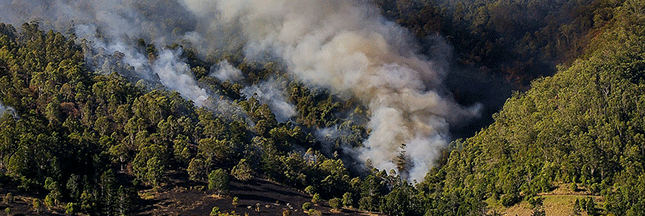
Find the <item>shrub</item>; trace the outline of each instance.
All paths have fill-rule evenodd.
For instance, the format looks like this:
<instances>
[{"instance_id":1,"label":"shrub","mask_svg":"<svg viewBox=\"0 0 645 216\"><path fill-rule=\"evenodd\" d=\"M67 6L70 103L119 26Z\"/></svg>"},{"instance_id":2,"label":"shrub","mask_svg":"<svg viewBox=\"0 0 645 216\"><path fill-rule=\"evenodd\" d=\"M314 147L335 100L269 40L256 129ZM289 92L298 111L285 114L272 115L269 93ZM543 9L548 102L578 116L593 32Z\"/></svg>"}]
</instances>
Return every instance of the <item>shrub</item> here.
<instances>
[{"instance_id":1,"label":"shrub","mask_svg":"<svg viewBox=\"0 0 645 216\"><path fill-rule=\"evenodd\" d=\"M218 194L218 195L222 192L226 193L228 191L229 187L229 180L228 175L224 170L220 168L211 172L208 176L208 182L209 180L208 189L215 190L217 190Z\"/></svg>"},{"instance_id":2,"label":"shrub","mask_svg":"<svg viewBox=\"0 0 645 216\"><path fill-rule=\"evenodd\" d=\"M302 209L305 211L309 211L307 210L311 209L312 205L313 204L309 202L305 202L304 204L303 202Z\"/></svg>"},{"instance_id":3,"label":"shrub","mask_svg":"<svg viewBox=\"0 0 645 216\"><path fill-rule=\"evenodd\" d=\"M36 212L39 212L41 205L41 201L40 203L39 199L33 199L32 204L32 206Z\"/></svg>"},{"instance_id":4,"label":"shrub","mask_svg":"<svg viewBox=\"0 0 645 216\"><path fill-rule=\"evenodd\" d=\"M77 207L76 209L76 204L71 202L67 204L65 209L65 213L68 215L72 215L76 213Z\"/></svg>"},{"instance_id":5,"label":"shrub","mask_svg":"<svg viewBox=\"0 0 645 216\"><path fill-rule=\"evenodd\" d=\"M340 209L342 206L341 200L338 198L334 198L330 200L329 201L329 205L334 209Z\"/></svg>"},{"instance_id":6,"label":"shrub","mask_svg":"<svg viewBox=\"0 0 645 216\"><path fill-rule=\"evenodd\" d=\"M289 210L284 210L282 214L284 216L291 216L291 211Z\"/></svg>"},{"instance_id":7,"label":"shrub","mask_svg":"<svg viewBox=\"0 0 645 216\"><path fill-rule=\"evenodd\" d=\"M353 198L352 193L348 192L347 192L343 194L343 199L342 201L344 206L349 207L353 205Z\"/></svg>"},{"instance_id":8,"label":"shrub","mask_svg":"<svg viewBox=\"0 0 645 216\"><path fill-rule=\"evenodd\" d=\"M317 193L313 195L311 202L314 203L318 203L320 200L320 194Z\"/></svg>"},{"instance_id":9,"label":"shrub","mask_svg":"<svg viewBox=\"0 0 645 216\"><path fill-rule=\"evenodd\" d=\"M220 209L217 207L213 207L210 213L211 216L215 216L219 214L220 213Z\"/></svg>"},{"instance_id":10,"label":"shrub","mask_svg":"<svg viewBox=\"0 0 645 216\"><path fill-rule=\"evenodd\" d=\"M309 215L316 216L322 216L322 212L318 210L312 209L309 211Z\"/></svg>"},{"instance_id":11,"label":"shrub","mask_svg":"<svg viewBox=\"0 0 645 216\"><path fill-rule=\"evenodd\" d=\"M312 195L315 193L315 189L314 187L310 185L311 186L307 186L304 190L307 194Z\"/></svg>"},{"instance_id":12,"label":"shrub","mask_svg":"<svg viewBox=\"0 0 645 216\"><path fill-rule=\"evenodd\" d=\"M235 207L237 207L239 204L239 198L238 197L234 197L232 201L232 205Z\"/></svg>"},{"instance_id":13,"label":"shrub","mask_svg":"<svg viewBox=\"0 0 645 216\"><path fill-rule=\"evenodd\" d=\"M11 204L14 200L14 198L12 194L13 193L7 193L3 198L3 202L7 204Z\"/></svg>"}]
</instances>

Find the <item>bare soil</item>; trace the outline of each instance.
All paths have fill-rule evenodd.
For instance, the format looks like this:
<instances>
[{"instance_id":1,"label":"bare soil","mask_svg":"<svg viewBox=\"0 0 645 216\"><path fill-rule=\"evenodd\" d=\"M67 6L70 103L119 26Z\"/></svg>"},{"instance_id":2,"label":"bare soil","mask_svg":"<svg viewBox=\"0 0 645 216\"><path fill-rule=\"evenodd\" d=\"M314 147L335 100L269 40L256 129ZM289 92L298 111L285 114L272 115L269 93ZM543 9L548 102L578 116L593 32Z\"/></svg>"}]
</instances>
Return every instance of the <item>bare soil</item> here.
<instances>
[{"instance_id":1,"label":"bare soil","mask_svg":"<svg viewBox=\"0 0 645 216\"><path fill-rule=\"evenodd\" d=\"M303 203L310 202L312 197L302 192L274 182L258 178L246 182L232 181L229 193L225 195L219 195L214 191L204 189L204 185L175 185L172 189L156 192L149 190L140 191L139 194L147 205L139 215L208 215L214 207L218 207L221 212L231 213L234 212L240 215L281 215L285 210L289 210L292 215L308 215L301 208ZM328 203L324 203L313 204L313 209L319 210L325 215L370 215L370 213L351 209L332 210ZM239 202L237 206L232 206L232 201L233 197L239 197Z\"/></svg>"},{"instance_id":2,"label":"bare soil","mask_svg":"<svg viewBox=\"0 0 645 216\"><path fill-rule=\"evenodd\" d=\"M301 208L303 203L310 202L312 197L305 193L265 179L256 178L246 182L232 181L229 193L218 195L215 191L207 190L205 184L181 181L177 179L171 179L169 183L159 190L145 189L138 192L141 199L138 203L139 208L135 214L140 215L209 215L213 207L218 207L221 212L242 215L281 215L285 210L289 210L292 215L308 215ZM32 206L33 201L37 196L30 194L23 194L7 188L0 188L0 196L3 197L10 192L14 195L14 201L10 203L0 202L0 215L5 215L4 209L10 208L10 215L64 215L64 209L60 207L48 208L43 205L37 213ZM312 209L320 210L323 215L379 215L377 214L346 208L339 210L333 210L325 201L313 205ZM232 197L239 197L239 203L236 207L232 205ZM42 203L43 197L39 197Z\"/></svg>"}]
</instances>

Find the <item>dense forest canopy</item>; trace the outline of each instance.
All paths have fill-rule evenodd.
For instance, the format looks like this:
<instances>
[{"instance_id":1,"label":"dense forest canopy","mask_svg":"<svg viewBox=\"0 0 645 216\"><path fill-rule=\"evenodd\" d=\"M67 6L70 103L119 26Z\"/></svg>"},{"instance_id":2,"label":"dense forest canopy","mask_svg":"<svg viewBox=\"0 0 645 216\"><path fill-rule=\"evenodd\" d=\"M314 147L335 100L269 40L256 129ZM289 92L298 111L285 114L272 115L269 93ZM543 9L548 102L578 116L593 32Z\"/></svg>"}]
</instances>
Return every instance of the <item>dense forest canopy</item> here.
<instances>
[{"instance_id":1,"label":"dense forest canopy","mask_svg":"<svg viewBox=\"0 0 645 216\"><path fill-rule=\"evenodd\" d=\"M497 213L492 205L511 206L528 200L535 214L544 214L541 196L564 184L605 200L597 206L592 199L576 206L589 214L637 215L645 211L645 123L645 75L645 3L637 0L515 1L437 1L407 0L279 2L249 1L162 1L127 1L118 6L93 1L36 3L2 3L0 21L14 24L0 24L0 194L23 193L35 197L33 207L41 201L49 208L64 206L68 214L129 215L144 210L138 191L149 188L164 191L172 181L188 181L206 185L213 191L227 193L229 181L247 181L255 177L270 179L332 203L392 215L477 215ZM479 133L451 142L450 131L469 136L474 127ZM1 207L12 206L6 197Z\"/></svg>"}]
</instances>

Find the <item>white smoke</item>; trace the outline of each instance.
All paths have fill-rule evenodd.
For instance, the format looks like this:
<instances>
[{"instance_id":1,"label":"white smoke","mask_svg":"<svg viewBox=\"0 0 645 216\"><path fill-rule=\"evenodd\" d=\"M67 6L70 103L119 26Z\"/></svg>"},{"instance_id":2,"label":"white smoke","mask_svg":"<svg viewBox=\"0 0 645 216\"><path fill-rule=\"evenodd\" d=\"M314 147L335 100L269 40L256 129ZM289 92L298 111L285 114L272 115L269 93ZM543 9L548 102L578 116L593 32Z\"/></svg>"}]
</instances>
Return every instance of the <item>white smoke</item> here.
<instances>
[{"instance_id":1,"label":"white smoke","mask_svg":"<svg viewBox=\"0 0 645 216\"><path fill-rule=\"evenodd\" d=\"M16 112L16 111L13 107L9 106L5 106L4 104L0 103L0 117L2 117L6 114L7 114L11 115L14 119L20 118L19 117Z\"/></svg>"},{"instance_id":2,"label":"white smoke","mask_svg":"<svg viewBox=\"0 0 645 216\"><path fill-rule=\"evenodd\" d=\"M120 61L132 67L137 77L150 81L157 81L164 85L168 89L177 91L185 98L192 101L198 106L202 106L202 104L209 96L204 89L199 87L196 82L188 64L180 59L182 52L181 48L171 50L161 47L156 58L152 59L126 42L120 40L118 35L112 36L108 42L96 36L97 27L92 25L77 25L75 31L78 37L89 40L93 50L100 50L109 54L116 53L120 53ZM115 70L114 62L109 59L112 56L106 55L92 55L90 54L86 56L86 62L90 63L95 62L95 69L101 73L108 74Z\"/></svg>"},{"instance_id":3,"label":"white smoke","mask_svg":"<svg viewBox=\"0 0 645 216\"><path fill-rule=\"evenodd\" d=\"M233 113L238 114L238 109L227 109L236 111L223 111L222 107L230 107L231 103L219 102L220 96L212 95L213 100L205 101L209 96L204 88L199 87L188 65L181 57L182 48L170 49L165 47L174 42L180 43L184 46L204 50L213 48L208 43L214 42L215 38L209 31L201 32L196 27L200 22L177 1L155 0L83 0L76 1L62 0L43 1L39 0L27 0L25 1L0 1L0 22L5 22L20 26L23 22L38 21L42 29L55 29L69 33L74 33L79 42L87 42L86 59L87 64L99 73L107 74L117 72L133 81L144 79L144 83L161 84L170 90L178 91L185 98L193 101L198 107L207 104L218 113ZM155 44L158 51L156 57L149 56L144 47L137 48L135 40L142 37L146 42ZM205 38L201 35L206 35L211 38Z\"/></svg>"},{"instance_id":4,"label":"white smoke","mask_svg":"<svg viewBox=\"0 0 645 216\"><path fill-rule=\"evenodd\" d=\"M163 85L171 89L176 90L184 97L194 102L198 106L202 106L202 104L208 97L208 95L204 89L199 87L198 86L192 74L188 65L182 61L178 61L178 57L181 53L180 49L175 51L167 50L162 50L159 54L158 59L155 60L152 69L159 77Z\"/></svg>"},{"instance_id":5,"label":"white smoke","mask_svg":"<svg viewBox=\"0 0 645 216\"><path fill-rule=\"evenodd\" d=\"M178 51L160 49L159 59L149 60L148 55L126 45L129 38L143 38L156 44L158 48L173 42L183 41L199 49L201 53L218 52L217 47L236 47L242 45L247 58L277 57L285 63L290 74L310 84L324 87L339 95L352 95L369 108L371 118L368 125L371 132L357 156L364 161L370 159L375 167L387 170L395 168L395 160L400 151L401 144L406 143L405 151L411 159L409 180L421 179L433 164L437 151L449 141L448 126L478 115L478 107L462 108L443 94L442 82L448 70L446 60L450 54L449 47L439 39L431 52L433 60L418 54L418 47L407 30L381 16L380 11L367 0L349 0L341 1L319 0L184 0L175 1L155 0L85 0L77 1L59 0L49 1L29 0L24 1L0 2L0 21L7 22L26 21L38 18L55 19L51 25L58 26L73 25L79 38L98 39L90 45L96 49L102 49L109 55L117 51L123 55L120 61L133 67L137 74L146 79L158 79L165 85L197 103L210 103L205 93L188 74L187 66L178 58ZM235 71L221 72L221 79L236 79ZM89 23L99 27L81 30L80 24ZM103 44L104 38L111 38Z\"/></svg>"},{"instance_id":6,"label":"white smoke","mask_svg":"<svg viewBox=\"0 0 645 216\"><path fill-rule=\"evenodd\" d=\"M269 79L269 80L256 85L248 86L241 90L242 95L248 98L255 96L261 104L268 104L270 111L275 114L276 120L280 123L287 121L297 114L296 107L292 104L286 101L284 92L286 81L281 81L274 79Z\"/></svg>"},{"instance_id":7,"label":"white smoke","mask_svg":"<svg viewBox=\"0 0 645 216\"><path fill-rule=\"evenodd\" d=\"M316 130L314 134L317 140L321 142L322 146L322 152L326 154L333 154L333 151L338 148L336 147L343 148L346 152L349 147L347 144L342 142L342 137L347 137L350 132L339 129L338 125L333 125L335 126L323 128L318 130Z\"/></svg>"},{"instance_id":8,"label":"white smoke","mask_svg":"<svg viewBox=\"0 0 645 216\"><path fill-rule=\"evenodd\" d=\"M242 80L243 76L241 70L238 69L231 65L228 61L224 60L211 67L211 74L208 76L214 77L220 80L221 81L226 81L228 80L233 82L237 82L241 80Z\"/></svg>"},{"instance_id":9,"label":"white smoke","mask_svg":"<svg viewBox=\"0 0 645 216\"><path fill-rule=\"evenodd\" d=\"M331 89L335 94L351 93L368 106L372 114L369 127L372 131L361 150L360 158L364 160L370 159L375 167L387 170L397 168L394 163L403 143L407 146L405 150L412 159L409 180L421 179L432 165L438 150L449 141L448 133L449 123L474 116L479 112L477 107L465 109L440 94L442 80L447 72L446 63L442 61L432 61L418 54L409 34L405 29L384 19L376 8L363 0L342 1L314 0L308 1L268 0L221 0L217 1L195 0L184 0L183 4L200 19L210 18L213 22L210 26L236 25L247 39L245 51L247 57L263 56L267 51L280 57L286 62L289 72L299 78L313 84ZM450 53L444 51L434 53Z\"/></svg>"}]
</instances>

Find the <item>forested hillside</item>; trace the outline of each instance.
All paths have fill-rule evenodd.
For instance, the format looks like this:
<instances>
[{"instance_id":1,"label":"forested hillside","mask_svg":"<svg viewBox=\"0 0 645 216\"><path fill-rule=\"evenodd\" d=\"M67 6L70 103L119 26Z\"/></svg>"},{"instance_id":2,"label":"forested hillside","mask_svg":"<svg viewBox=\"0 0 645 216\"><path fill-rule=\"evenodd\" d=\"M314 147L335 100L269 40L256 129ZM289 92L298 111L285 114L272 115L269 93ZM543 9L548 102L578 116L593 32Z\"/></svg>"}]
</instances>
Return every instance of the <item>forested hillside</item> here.
<instances>
[{"instance_id":1,"label":"forested hillside","mask_svg":"<svg viewBox=\"0 0 645 216\"><path fill-rule=\"evenodd\" d=\"M191 181L205 182L213 170L223 170L244 181L254 176L272 179L300 189L310 185L316 185L316 192L325 198L340 197L347 191L359 197L359 187L384 187L382 180L364 183L358 178L352 180L340 159L328 159L320 153L310 150L304 156L291 151L291 144L309 148L313 146L313 136L292 123L278 123L266 104L262 104L254 97L236 103L248 117L219 115L203 108L198 108L175 92L132 84L117 73L102 75L93 73L84 67L82 47L60 33L40 31L37 24L24 24L19 34L12 26L1 24L1 48L2 92L3 104L14 109L16 113L4 112L2 120L1 171L2 186L11 194L26 192L37 196L46 195L42 200L36 198L33 203L42 202L43 206L54 207L66 203L68 213L81 212L104 215L122 215L136 212L138 199L136 191L142 187L151 187L161 190L170 171L184 172ZM307 126L323 125L330 121L339 120L322 118L326 110L343 108L341 104L330 104L332 99L321 93L317 95L293 81L290 85L292 100L298 102L298 109L307 109L297 121ZM221 91L230 91L239 98L239 87L211 80L210 85ZM251 119L256 124L249 124L245 118ZM268 74L267 68L257 69Z\"/></svg>"},{"instance_id":2,"label":"forested hillside","mask_svg":"<svg viewBox=\"0 0 645 216\"><path fill-rule=\"evenodd\" d=\"M178 189L204 191L211 196L230 199L234 210L240 199L229 189L232 181L241 186L258 177L305 192L314 198L301 208L311 214L319 214L323 205L341 212L350 208L392 215L479 215L498 214L496 206L510 207L527 201L534 215L544 214L544 195L564 185L573 192L602 198L602 202L576 201L573 213L628 215L645 213L645 2L637 0L553 1L443 1L379 0L342 3L340 16L324 1L315 3L328 7L310 15L323 17L322 31L290 37L288 30L301 31L305 27L281 19L282 14L262 13L254 14L245 10L219 15L234 21L210 24L226 31L246 32L226 35L250 40L238 44L235 39L227 39L231 47L210 50L201 46L214 34L185 23L199 22L210 13L182 2L162 2L158 5L173 5L195 13L173 19L142 8L146 27L158 19L168 21L160 31L139 37L72 22L63 24L70 29L42 30L58 23L26 20L19 26L0 24L0 192L4 196L0 208L9 214L135 215L155 207L143 191L170 192ZM472 136L445 144L449 132L482 124L492 111L494 122ZM243 25L256 22L268 25L264 18L283 24L278 35L266 29L248 34L259 25ZM497 113L497 101L509 92L490 90L505 86L516 90ZM172 30L172 36L154 38L157 33ZM18 208L18 203L27 203L28 208ZM413 178L421 172L426 178ZM478 101L486 107L479 111ZM8 3L7 8L22 6Z\"/></svg>"},{"instance_id":3,"label":"forested hillside","mask_svg":"<svg viewBox=\"0 0 645 216\"><path fill-rule=\"evenodd\" d=\"M554 74L556 64L568 65L585 51L586 46L593 37L598 34L598 29L608 23L613 17L613 8L621 3L617 1L596 1L590 0L574 1L560 0L526 1L466 0L452 1L376 0L375 2L383 9L385 16L408 28L419 38L424 38L438 34L444 35L454 47L457 56L455 60L459 65L474 67L480 72L502 76L516 87L521 89L527 87L530 81L538 77Z\"/></svg>"},{"instance_id":4,"label":"forested hillside","mask_svg":"<svg viewBox=\"0 0 645 216\"><path fill-rule=\"evenodd\" d=\"M645 50L643 45L645 15L642 10L645 5L639 1L611 2L613 6L608 23L594 29L594 37L585 48L585 53L568 67L562 66L555 75L533 81L530 90L524 93L517 93L507 101L502 110L494 116L495 122L473 137L454 143L454 150L444 166L435 170L428 175L422 187L429 191L442 191L441 194L457 198L459 214L469 213L477 214L473 207L490 197L506 207L526 199L540 210L541 201L537 194L553 190L557 184L565 184L573 190L585 190L591 195L604 196L605 202L585 209L590 214L638 215L643 213L643 150L643 94L645 83L643 79Z\"/></svg>"}]
</instances>

